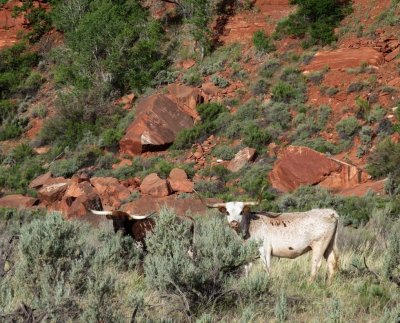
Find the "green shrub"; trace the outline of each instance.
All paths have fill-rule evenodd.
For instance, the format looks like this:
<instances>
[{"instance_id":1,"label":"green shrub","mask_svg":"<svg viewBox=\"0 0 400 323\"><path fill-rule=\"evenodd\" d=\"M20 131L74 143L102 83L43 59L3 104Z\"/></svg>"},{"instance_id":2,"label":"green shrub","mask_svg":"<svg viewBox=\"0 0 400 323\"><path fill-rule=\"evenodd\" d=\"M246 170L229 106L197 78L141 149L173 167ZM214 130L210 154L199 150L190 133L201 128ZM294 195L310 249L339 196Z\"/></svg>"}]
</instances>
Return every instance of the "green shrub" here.
<instances>
[{"instance_id":1,"label":"green shrub","mask_svg":"<svg viewBox=\"0 0 400 323\"><path fill-rule=\"evenodd\" d=\"M384 274L386 278L395 283L399 286L400 284L400 240L399 236L394 232L389 239L389 247L385 256L384 265Z\"/></svg>"},{"instance_id":2,"label":"green shrub","mask_svg":"<svg viewBox=\"0 0 400 323\"><path fill-rule=\"evenodd\" d=\"M105 147L118 147L120 141L124 135L124 131L121 129L117 129L113 128L111 129L106 129L102 134L102 140Z\"/></svg>"},{"instance_id":3,"label":"green shrub","mask_svg":"<svg viewBox=\"0 0 400 323\"><path fill-rule=\"evenodd\" d=\"M14 268L13 273L8 275L5 282L0 283L2 295L8 294L12 296L3 304L4 298L0 296L0 305L3 309L7 304L17 300L35 308L38 313L45 312L48 320L75 321L107 321L119 322L129 308L133 305L129 300L119 297L124 288L118 281L123 278L122 273L126 272L135 268L139 262L141 254L130 237L123 237L110 232L96 230L81 222L65 221L58 214L50 214L45 217L37 218L29 223L24 223L20 231L19 237L17 258L13 259Z\"/></svg>"},{"instance_id":4,"label":"green shrub","mask_svg":"<svg viewBox=\"0 0 400 323\"><path fill-rule=\"evenodd\" d=\"M224 182L220 180L209 181L205 181L201 180L195 183L195 187L196 191L208 197L214 197L219 194L221 194L227 192L227 187L226 187Z\"/></svg>"},{"instance_id":5,"label":"green shrub","mask_svg":"<svg viewBox=\"0 0 400 323\"><path fill-rule=\"evenodd\" d=\"M359 122L358 121L355 117L352 116L345 119L343 119L336 124L336 130L338 133L341 139L348 139L354 136L357 132L360 126Z\"/></svg>"},{"instance_id":6,"label":"green shrub","mask_svg":"<svg viewBox=\"0 0 400 323\"><path fill-rule=\"evenodd\" d=\"M270 200L273 196L268 189L269 185L268 180L268 173L272 168L272 162L269 163L264 160L262 163L257 163L249 167L244 168L240 173L240 187L244 189L248 195L252 197L253 199L257 199L263 187L265 187L263 194L263 199Z\"/></svg>"},{"instance_id":7,"label":"green shrub","mask_svg":"<svg viewBox=\"0 0 400 323\"><path fill-rule=\"evenodd\" d=\"M183 77L183 82L188 85L194 86L198 86L201 85L202 81L201 75L196 71L188 71Z\"/></svg>"},{"instance_id":8,"label":"green shrub","mask_svg":"<svg viewBox=\"0 0 400 323\"><path fill-rule=\"evenodd\" d=\"M367 172L371 175L377 178L378 177L386 176L390 173L398 173L398 161L400 157L400 144L393 143L390 139L386 139L379 143L374 151L370 154L366 168Z\"/></svg>"},{"instance_id":9,"label":"green shrub","mask_svg":"<svg viewBox=\"0 0 400 323\"><path fill-rule=\"evenodd\" d=\"M195 238L193 242L193 258L188 253L191 239L191 235L188 229L190 223L178 221L175 215L170 211L163 209L158 217L154 232L147 241L149 253L145 260L144 267L146 275L146 282L165 296L167 300L178 299L187 316L200 312L212 304L224 300L223 296L227 289L227 280L235 275L239 267L250 261L255 255L254 244L244 244L226 224L224 219L217 217L206 218L196 223Z\"/></svg>"},{"instance_id":10,"label":"green shrub","mask_svg":"<svg viewBox=\"0 0 400 323\"><path fill-rule=\"evenodd\" d=\"M262 128L255 124L249 124L244 128L243 133L244 138L243 139L243 144L256 149L261 150L266 147L266 146L269 142L271 138L270 134L266 131L268 130Z\"/></svg>"},{"instance_id":11,"label":"green shrub","mask_svg":"<svg viewBox=\"0 0 400 323\"><path fill-rule=\"evenodd\" d=\"M233 159L237 151L238 150L227 145L218 145L213 149L212 154L215 157L224 160L229 160Z\"/></svg>"},{"instance_id":12,"label":"green shrub","mask_svg":"<svg viewBox=\"0 0 400 323\"><path fill-rule=\"evenodd\" d=\"M350 93L356 92L360 92L364 87L364 84L359 82L355 82L357 83L352 83L348 86L347 91L348 95Z\"/></svg>"},{"instance_id":13,"label":"green shrub","mask_svg":"<svg viewBox=\"0 0 400 323\"><path fill-rule=\"evenodd\" d=\"M274 45L272 43L270 38L265 35L265 33L261 30L259 30L253 33L253 44L257 51L261 53L267 53L275 50L276 49Z\"/></svg>"},{"instance_id":14,"label":"green shrub","mask_svg":"<svg viewBox=\"0 0 400 323\"><path fill-rule=\"evenodd\" d=\"M350 11L350 5L346 2L331 0L292 0L291 3L297 5L298 7L297 11L278 24L276 32L276 36L292 35L298 37L306 38L303 44L304 47L308 47L316 44L320 44L324 45L330 43L335 40L334 29L340 22Z\"/></svg>"},{"instance_id":15,"label":"green shrub","mask_svg":"<svg viewBox=\"0 0 400 323\"><path fill-rule=\"evenodd\" d=\"M369 145L372 139L372 133L373 135L372 128L369 126L363 126L360 131L360 135L361 143L364 145Z\"/></svg>"},{"instance_id":16,"label":"green shrub","mask_svg":"<svg viewBox=\"0 0 400 323\"><path fill-rule=\"evenodd\" d=\"M295 90L291 85L285 82L280 81L274 85L272 89L272 97L274 101L279 102L289 103L292 99L294 99L296 95Z\"/></svg>"},{"instance_id":17,"label":"green shrub","mask_svg":"<svg viewBox=\"0 0 400 323\"><path fill-rule=\"evenodd\" d=\"M266 107L266 111L267 119L270 122L275 123L280 125L282 129L287 129L290 127L291 119L292 119L288 106L282 103L275 103Z\"/></svg>"},{"instance_id":18,"label":"green shrub","mask_svg":"<svg viewBox=\"0 0 400 323\"><path fill-rule=\"evenodd\" d=\"M269 78L273 76L275 72L277 72L279 69L281 65L281 63L277 60L271 59L273 60L270 60L262 66L261 70L259 73L261 77Z\"/></svg>"},{"instance_id":19,"label":"green shrub","mask_svg":"<svg viewBox=\"0 0 400 323\"><path fill-rule=\"evenodd\" d=\"M262 79L259 79L252 87L252 91L253 95L257 96L261 95L266 94L269 86L268 82Z\"/></svg>"},{"instance_id":20,"label":"green shrub","mask_svg":"<svg viewBox=\"0 0 400 323\"><path fill-rule=\"evenodd\" d=\"M217 130L218 123L218 116L228 110L225 107L219 104L215 103L206 103L198 106L197 109L201 117L202 121L190 129L184 129L178 133L175 139L172 147L175 149L184 149L189 148L198 140L202 138L205 139L205 137L211 134Z\"/></svg>"},{"instance_id":21,"label":"green shrub","mask_svg":"<svg viewBox=\"0 0 400 323\"><path fill-rule=\"evenodd\" d=\"M316 71L318 72L314 72L307 75L307 79L315 85L320 85L322 82L324 78L325 71Z\"/></svg>"},{"instance_id":22,"label":"green shrub","mask_svg":"<svg viewBox=\"0 0 400 323\"><path fill-rule=\"evenodd\" d=\"M225 78L217 75L213 75L211 78L211 80L215 86L217 86L221 88L225 88L229 85L229 81Z\"/></svg>"},{"instance_id":23,"label":"green shrub","mask_svg":"<svg viewBox=\"0 0 400 323\"><path fill-rule=\"evenodd\" d=\"M378 106L369 113L367 119L369 123L379 122L380 121L385 117L386 113L386 112L383 108Z\"/></svg>"}]
</instances>

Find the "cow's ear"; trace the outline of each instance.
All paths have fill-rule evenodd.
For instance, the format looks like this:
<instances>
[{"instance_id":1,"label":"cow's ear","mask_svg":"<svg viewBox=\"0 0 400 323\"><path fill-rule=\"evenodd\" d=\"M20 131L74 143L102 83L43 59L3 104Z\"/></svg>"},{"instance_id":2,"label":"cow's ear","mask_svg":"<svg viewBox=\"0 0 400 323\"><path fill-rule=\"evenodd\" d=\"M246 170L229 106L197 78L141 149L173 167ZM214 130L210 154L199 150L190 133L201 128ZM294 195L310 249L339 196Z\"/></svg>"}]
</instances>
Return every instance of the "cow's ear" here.
<instances>
[{"instance_id":1,"label":"cow's ear","mask_svg":"<svg viewBox=\"0 0 400 323\"><path fill-rule=\"evenodd\" d=\"M242 211L242 214L246 215L244 214L250 214L251 213L251 209L250 206L245 206Z\"/></svg>"},{"instance_id":2,"label":"cow's ear","mask_svg":"<svg viewBox=\"0 0 400 323\"><path fill-rule=\"evenodd\" d=\"M227 212L226 208L224 207L219 207L218 209L221 213L226 214Z\"/></svg>"}]
</instances>

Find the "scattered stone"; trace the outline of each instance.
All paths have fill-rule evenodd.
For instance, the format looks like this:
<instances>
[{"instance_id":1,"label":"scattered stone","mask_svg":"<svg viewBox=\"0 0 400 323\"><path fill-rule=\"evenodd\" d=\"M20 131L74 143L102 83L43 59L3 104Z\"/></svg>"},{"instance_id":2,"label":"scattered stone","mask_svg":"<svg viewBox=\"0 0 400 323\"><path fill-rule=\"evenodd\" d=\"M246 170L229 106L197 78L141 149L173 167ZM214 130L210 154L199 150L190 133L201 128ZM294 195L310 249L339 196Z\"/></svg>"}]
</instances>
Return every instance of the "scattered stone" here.
<instances>
[{"instance_id":1,"label":"scattered stone","mask_svg":"<svg viewBox=\"0 0 400 323\"><path fill-rule=\"evenodd\" d=\"M119 208L121 204L122 200L123 200L129 197L131 193L129 189L120 183L116 178L110 177L91 177L90 182L95 188L97 193L100 197L102 203L105 210L114 210Z\"/></svg>"},{"instance_id":2,"label":"scattered stone","mask_svg":"<svg viewBox=\"0 0 400 323\"><path fill-rule=\"evenodd\" d=\"M170 171L168 180L171 187L174 192L176 192L183 193L181 192L189 193L193 192L194 187L194 183L189 180L185 171L181 169L175 168Z\"/></svg>"},{"instance_id":3,"label":"scattered stone","mask_svg":"<svg viewBox=\"0 0 400 323\"><path fill-rule=\"evenodd\" d=\"M248 162L253 161L256 155L256 149L247 147L239 151L235 156L229 163L227 167L230 171L235 172L236 172L243 168Z\"/></svg>"},{"instance_id":4,"label":"scattered stone","mask_svg":"<svg viewBox=\"0 0 400 323\"><path fill-rule=\"evenodd\" d=\"M29 184L29 188L37 189L41 187L47 183L52 177L51 171L46 173L41 175L36 178Z\"/></svg>"},{"instance_id":5,"label":"scattered stone","mask_svg":"<svg viewBox=\"0 0 400 323\"><path fill-rule=\"evenodd\" d=\"M25 196L18 194L14 195L7 195L1 198L0 199L0 207L17 208L30 208L38 204L39 200L36 198Z\"/></svg>"},{"instance_id":6,"label":"scattered stone","mask_svg":"<svg viewBox=\"0 0 400 323\"><path fill-rule=\"evenodd\" d=\"M64 180L58 179L53 179L57 181L54 183L44 185L43 187L38 190L38 197L42 200L47 201L45 202L52 203L61 200L64 194L68 187L69 181L65 179Z\"/></svg>"},{"instance_id":7,"label":"scattered stone","mask_svg":"<svg viewBox=\"0 0 400 323\"><path fill-rule=\"evenodd\" d=\"M168 184L166 180L162 179L155 173L151 173L143 179L143 181L140 186L140 191L144 194L161 197L170 195L171 192Z\"/></svg>"}]
</instances>

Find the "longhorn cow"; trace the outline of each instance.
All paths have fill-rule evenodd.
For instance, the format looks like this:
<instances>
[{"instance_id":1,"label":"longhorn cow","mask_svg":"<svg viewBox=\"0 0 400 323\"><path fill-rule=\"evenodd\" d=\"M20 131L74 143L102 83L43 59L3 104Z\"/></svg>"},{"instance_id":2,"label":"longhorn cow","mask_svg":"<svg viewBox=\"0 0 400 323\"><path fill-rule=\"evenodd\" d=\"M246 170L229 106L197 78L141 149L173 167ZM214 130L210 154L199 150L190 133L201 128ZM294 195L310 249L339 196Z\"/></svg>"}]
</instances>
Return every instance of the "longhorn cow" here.
<instances>
[{"instance_id":1,"label":"longhorn cow","mask_svg":"<svg viewBox=\"0 0 400 323\"><path fill-rule=\"evenodd\" d=\"M126 212L118 210L114 211L102 211L90 210L93 214L106 216L106 218L112 220L113 224L114 232L120 231L124 235L130 235L134 240L142 245L144 250L146 250L146 246L145 241L147 234L153 231L155 225L155 221L151 218L149 218L153 213L146 215L140 215L130 214ZM189 229L193 239L194 231L194 219L189 216L176 216L182 220L187 220L191 222Z\"/></svg>"},{"instance_id":2,"label":"longhorn cow","mask_svg":"<svg viewBox=\"0 0 400 323\"><path fill-rule=\"evenodd\" d=\"M327 259L328 271L328 282L330 282L338 267L338 260L339 254L337 246L337 240L338 214L332 209L313 209L306 212L284 213L276 213L260 212L252 213L250 207L260 204L257 202L229 202L223 203L206 204L209 208L218 208L220 212L226 214L229 224L233 228L246 239L256 240L261 243L259 250L262 261L267 272L271 272L271 256L294 259L312 250L312 261L310 282L314 281L322 262L322 258Z\"/></svg>"}]
</instances>

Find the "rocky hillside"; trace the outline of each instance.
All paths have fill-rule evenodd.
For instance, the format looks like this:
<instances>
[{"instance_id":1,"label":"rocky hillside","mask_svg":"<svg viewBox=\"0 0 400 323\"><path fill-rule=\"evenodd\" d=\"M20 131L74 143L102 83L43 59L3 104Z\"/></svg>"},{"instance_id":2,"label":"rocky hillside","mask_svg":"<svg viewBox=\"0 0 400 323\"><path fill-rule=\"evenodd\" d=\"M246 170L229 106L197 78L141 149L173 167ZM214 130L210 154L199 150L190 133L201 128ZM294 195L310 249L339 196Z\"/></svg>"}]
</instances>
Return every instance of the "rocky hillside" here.
<instances>
[{"instance_id":1,"label":"rocky hillside","mask_svg":"<svg viewBox=\"0 0 400 323\"><path fill-rule=\"evenodd\" d=\"M183 211L201 212L205 209L193 193L194 189L205 196L225 199L255 199L263 186L268 185L264 193L264 207L273 207L283 193L290 193L304 185L318 185L341 197L362 196L371 191L378 195L396 195L400 183L397 165L400 155L400 113L397 107L400 95L398 5L396 1L320 1L317 7L314 2L275 0L240 1L206 1L202 4L194 4L189 1L134 1L129 4L112 4L101 0L96 8L86 4L79 8L54 0L49 2L5 1L0 10L0 141L0 166L1 206L33 206L62 211L68 217L85 216L88 203L101 204L104 209L124 209L142 213L165 203ZM111 21L105 27L101 21Z\"/></svg>"}]
</instances>

